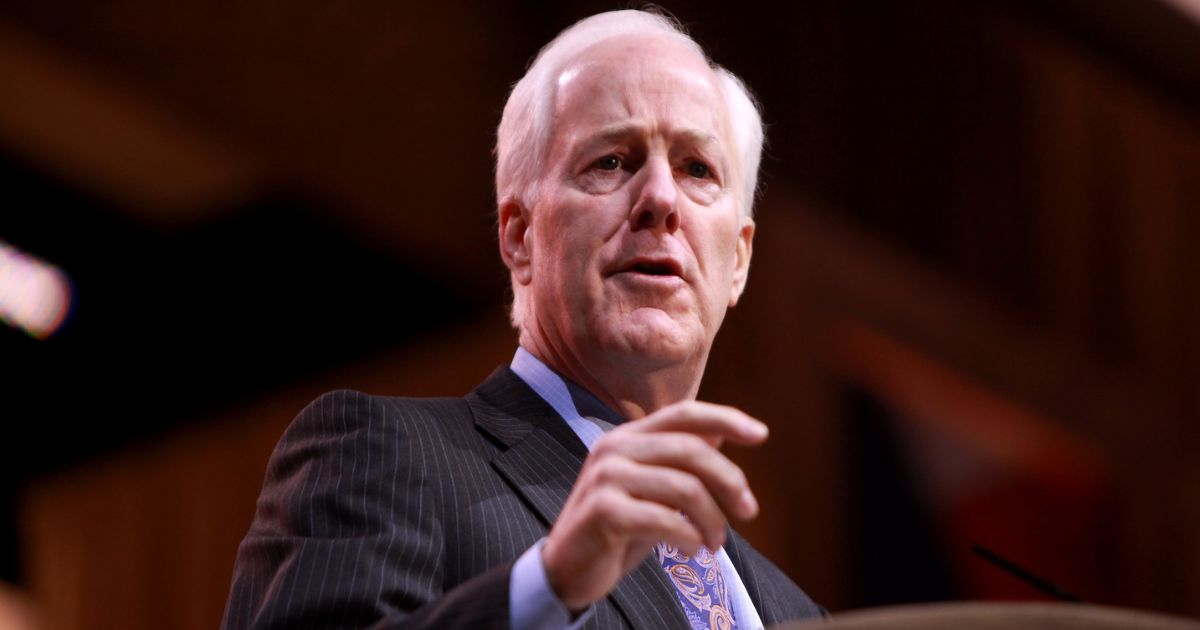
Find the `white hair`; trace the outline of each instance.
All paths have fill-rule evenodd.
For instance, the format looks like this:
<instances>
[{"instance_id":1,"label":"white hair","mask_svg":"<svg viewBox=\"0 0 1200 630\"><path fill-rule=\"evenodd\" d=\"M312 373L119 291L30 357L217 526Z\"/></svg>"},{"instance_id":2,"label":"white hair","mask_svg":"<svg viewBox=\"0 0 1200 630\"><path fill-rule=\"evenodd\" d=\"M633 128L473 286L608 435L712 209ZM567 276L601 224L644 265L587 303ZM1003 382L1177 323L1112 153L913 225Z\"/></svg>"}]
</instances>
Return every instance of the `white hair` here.
<instances>
[{"instance_id":1,"label":"white hair","mask_svg":"<svg viewBox=\"0 0 1200 630\"><path fill-rule=\"evenodd\" d=\"M540 181L546 168L553 132L552 125L556 80L565 65L586 49L607 39L628 35L655 35L668 37L684 45L706 61L717 77L717 86L729 115L743 186L739 200L740 211L746 216L752 216L764 134L758 106L742 80L710 60L698 43L691 38L674 18L657 12L636 10L622 10L598 14L581 20L563 31L540 51L525 74L514 86L505 105L497 133L496 156L496 192L498 205L514 199L528 209L536 204Z\"/></svg>"},{"instance_id":2,"label":"white hair","mask_svg":"<svg viewBox=\"0 0 1200 630\"><path fill-rule=\"evenodd\" d=\"M651 35L670 38L694 52L709 65L717 77L716 85L724 101L737 151L736 156L742 188L738 200L740 212L747 217L752 216L764 135L759 107L743 82L731 72L712 62L698 43L689 36L674 18L656 11L622 10L598 14L584 19L567 28L540 50L525 74L514 86L505 105L497 132L496 157L496 193L498 206L515 200L528 210L536 206L541 182L546 170L553 134L552 122L557 78L566 65L591 46L612 38L630 35ZM515 328L521 328L525 314L524 296L514 282L510 318Z\"/></svg>"}]
</instances>

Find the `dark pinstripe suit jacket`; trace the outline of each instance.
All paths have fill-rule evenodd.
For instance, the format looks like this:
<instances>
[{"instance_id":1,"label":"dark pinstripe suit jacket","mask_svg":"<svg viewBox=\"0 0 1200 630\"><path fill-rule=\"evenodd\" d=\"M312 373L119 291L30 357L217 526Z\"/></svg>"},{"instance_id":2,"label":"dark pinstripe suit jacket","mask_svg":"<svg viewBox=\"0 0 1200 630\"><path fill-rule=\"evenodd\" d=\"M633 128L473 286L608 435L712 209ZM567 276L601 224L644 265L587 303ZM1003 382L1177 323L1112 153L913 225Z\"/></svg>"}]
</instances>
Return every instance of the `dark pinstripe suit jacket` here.
<instances>
[{"instance_id":1,"label":"dark pinstripe suit jacket","mask_svg":"<svg viewBox=\"0 0 1200 630\"><path fill-rule=\"evenodd\" d=\"M223 628L391 627L508 627L509 574L514 559L546 534L565 501L588 452L556 412L505 366L463 399L402 399L339 391L323 395L302 412L283 436L271 459L253 523L239 550ZM651 555L597 605L588 627L689 628L671 584ZM725 546L765 624L820 615L820 609L788 578L735 533Z\"/></svg>"}]
</instances>

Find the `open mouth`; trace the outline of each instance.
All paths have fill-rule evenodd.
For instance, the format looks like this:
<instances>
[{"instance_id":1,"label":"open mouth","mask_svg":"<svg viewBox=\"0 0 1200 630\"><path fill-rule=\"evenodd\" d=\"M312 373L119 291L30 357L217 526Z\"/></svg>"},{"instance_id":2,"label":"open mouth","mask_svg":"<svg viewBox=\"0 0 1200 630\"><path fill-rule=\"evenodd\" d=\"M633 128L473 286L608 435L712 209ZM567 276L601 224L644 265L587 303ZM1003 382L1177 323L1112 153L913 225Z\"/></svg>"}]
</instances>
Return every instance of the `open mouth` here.
<instances>
[{"instance_id":1,"label":"open mouth","mask_svg":"<svg viewBox=\"0 0 1200 630\"><path fill-rule=\"evenodd\" d=\"M627 270L631 272L655 276L678 276L679 274L671 263L659 262L636 262Z\"/></svg>"},{"instance_id":2,"label":"open mouth","mask_svg":"<svg viewBox=\"0 0 1200 630\"><path fill-rule=\"evenodd\" d=\"M683 269L681 263L670 257L640 257L628 260L619 266L614 273L619 274L633 274L639 277L660 278L683 278Z\"/></svg>"}]
</instances>

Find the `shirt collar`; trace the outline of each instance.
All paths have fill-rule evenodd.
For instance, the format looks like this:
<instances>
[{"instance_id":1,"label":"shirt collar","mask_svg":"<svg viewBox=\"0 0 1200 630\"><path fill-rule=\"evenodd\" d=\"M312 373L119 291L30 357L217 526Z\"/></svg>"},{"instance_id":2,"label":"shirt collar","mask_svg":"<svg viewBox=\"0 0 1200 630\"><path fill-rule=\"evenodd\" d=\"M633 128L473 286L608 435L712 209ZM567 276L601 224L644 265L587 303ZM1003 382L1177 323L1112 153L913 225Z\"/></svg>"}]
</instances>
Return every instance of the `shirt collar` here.
<instances>
[{"instance_id":1,"label":"shirt collar","mask_svg":"<svg viewBox=\"0 0 1200 630\"><path fill-rule=\"evenodd\" d=\"M625 419L588 390L568 379L564 378L523 347L518 347L510 365L511 369L565 419L570 420L577 417L591 417L600 419L613 425L621 424Z\"/></svg>"}]
</instances>

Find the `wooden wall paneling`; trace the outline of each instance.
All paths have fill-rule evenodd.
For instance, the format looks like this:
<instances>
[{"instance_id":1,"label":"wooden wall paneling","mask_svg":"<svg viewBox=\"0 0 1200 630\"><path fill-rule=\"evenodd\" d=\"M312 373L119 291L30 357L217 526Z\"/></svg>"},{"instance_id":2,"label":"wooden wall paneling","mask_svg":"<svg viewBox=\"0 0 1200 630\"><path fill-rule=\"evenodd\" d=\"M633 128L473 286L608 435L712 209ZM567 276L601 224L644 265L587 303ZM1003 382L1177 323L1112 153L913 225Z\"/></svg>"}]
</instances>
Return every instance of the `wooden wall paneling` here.
<instances>
[{"instance_id":1,"label":"wooden wall paneling","mask_svg":"<svg viewBox=\"0 0 1200 630\"><path fill-rule=\"evenodd\" d=\"M825 315L808 257L798 254L809 242L790 207L768 204L759 210L755 249L748 288L740 305L731 311L715 345L701 394L706 400L738 406L769 424L772 434L766 445L755 449L731 449L731 457L744 467L763 508L762 516L738 529L822 604L834 610L843 606L844 567L838 550L842 548L841 514L846 488L839 477L841 452L834 399L819 362Z\"/></svg>"},{"instance_id":2,"label":"wooden wall paneling","mask_svg":"<svg viewBox=\"0 0 1200 630\"><path fill-rule=\"evenodd\" d=\"M895 249L830 219L827 212L803 212L817 204L792 198L792 206L801 220L797 233L803 234L804 247L795 249L795 269L813 269L815 303L831 317L853 317L884 331L981 380L1001 394L1043 410L1100 446L1112 463L1119 502L1116 525L1122 537L1121 548L1112 551L1118 566L1124 563L1123 604L1190 612L1196 605L1183 596L1178 585L1188 579L1177 548L1182 543L1172 530L1182 526L1175 480L1190 474L1195 465L1183 468L1170 457L1155 456L1175 451L1171 431L1158 428L1179 421L1159 384L1147 381L1144 374L1116 369L1079 350L1079 345L1058 343L1059 337L1014 321L991 308L988 300L911 260Z\"/></svg>"},{"instance_id":3,"label":"wooden wall paneling","mask_svg":"<svg viewBox=\"0 0 1200 630\"><path fill-rule=\"evenodd\" d=\"M218 626L228 592L236 548L249 525L269 454L290 420L320 392L345 387L398 395L448 395L465 393L511 356L516 338L500 314L465 331L448 331L417 346L397 349L375 359L273 393L172 434L34 482L27 488L21 510L27 572L33 597L44 610L50 630L81 628L115 629L210 628Z\"/></svg>"},{"instance_id":4,"label":"wooden wall paneling","mask_svg":"<svg viewBox=\"0 0 1200 630\"><path fill-rule=\"evenodd\" d=\"M1031 75L1030 95L1039 101L1038 110L1051 114L1037 136L1042 165L1038 170L1052 256L1048 258L1055 290L1054 325L1078 352L1106 363L1124 382L1142 382L1143 404L1126 405L1125 413L1096 414L1086 419L1114 437L1126 432L1128 440L1108 440L1122 460L1127 543L1123 555L1129 564L1131 599L1150 605L1187 609L1196 598L1180 586L1192 571L1172 549L1185 544L1178 528L1200 526L1166 506L1182 504L1165 480L1191 476L1196 467L1189 455L1197 445L1190 397L1197 354L1181 341L1194 338L1194 285L1195 265L1189 242L1195 232L1190 210L1200 207L1200 198L1186 189L1196 170L1183 156L1200 148L1196 113L1146 81L1072 43L1034 28L1013 29L1013 39Z\"/></svg>"}]
</instances>

